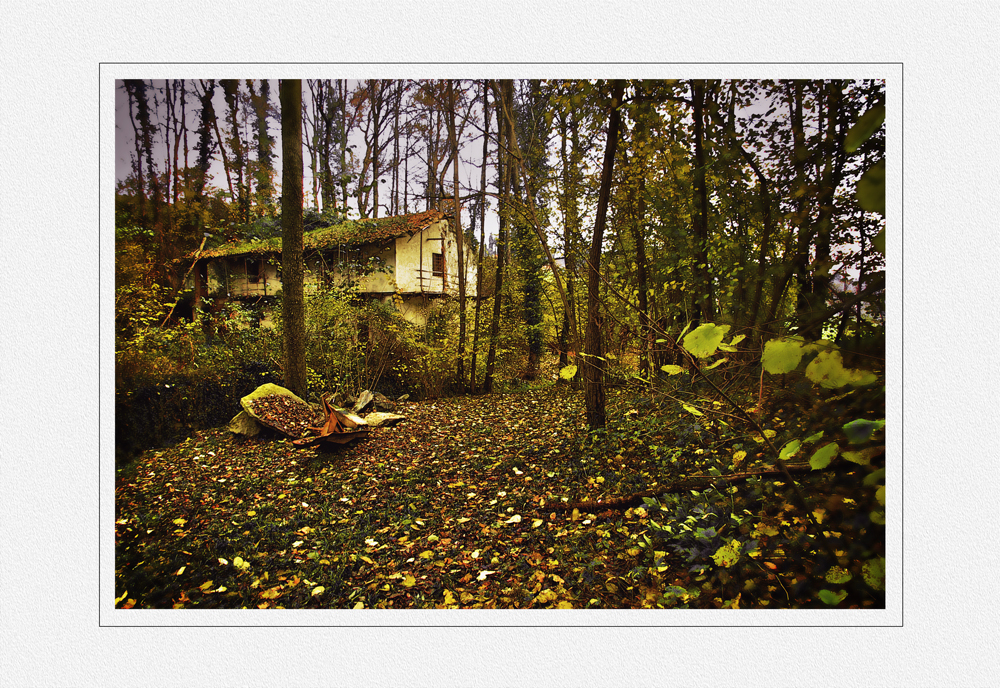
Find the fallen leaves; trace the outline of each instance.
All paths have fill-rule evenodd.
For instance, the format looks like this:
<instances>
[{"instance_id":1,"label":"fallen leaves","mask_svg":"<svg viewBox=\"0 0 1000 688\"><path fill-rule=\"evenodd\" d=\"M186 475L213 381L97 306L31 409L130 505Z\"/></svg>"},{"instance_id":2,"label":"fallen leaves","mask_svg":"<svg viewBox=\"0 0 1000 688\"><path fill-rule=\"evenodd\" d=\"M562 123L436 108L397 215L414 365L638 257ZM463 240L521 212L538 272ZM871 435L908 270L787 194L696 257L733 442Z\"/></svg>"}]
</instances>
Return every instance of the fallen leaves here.
<instances>
[{"instance_id":1,"label":"fallen leaves","mask_svg":"<svg viewBox=\"0 0 1000 688\"><path fill-rule=\"evenodd\" d=\"M640 506L626 513L584 509L559 514L551 505L580 499L600 501L648 487L664 452L618 446L605 453L582 451L582 396L566 387L516 395L450 399L411 405L406 435L397 428L375 429L372 441L329 454L259 439L234 441L226 432L206 431L204 439L142 456L133 475L116 488L116 584L146 607L203 606L262 608L553 608L642 606L648 602L638 580L651 565L652 550L637 545L651 529L648 511ZM752 463L746 453L720 449L698 454L698 460ZM532 422L513 427L509 419L531 416ZM639 423L643 415L634 413L626 422ZM207 573L215 582L202 589ZM694 416L680 412L690 424Z\"/></svg>"}]
</instances>

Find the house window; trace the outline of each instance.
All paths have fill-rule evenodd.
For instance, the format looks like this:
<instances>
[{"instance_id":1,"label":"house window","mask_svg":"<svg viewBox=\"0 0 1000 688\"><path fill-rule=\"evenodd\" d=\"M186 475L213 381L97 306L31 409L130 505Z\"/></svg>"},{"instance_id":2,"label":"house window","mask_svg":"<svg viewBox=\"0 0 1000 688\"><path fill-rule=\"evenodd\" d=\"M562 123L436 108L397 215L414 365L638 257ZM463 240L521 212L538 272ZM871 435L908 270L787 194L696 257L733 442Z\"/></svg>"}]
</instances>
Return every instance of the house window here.
<instances>
[{"instance_id":1,"label":"house window","mask_svg":"<svg viewBox=\"0 0 1000 688\"><path fill-rule=\"evenodd\" d=\"M442 253L432 253L432 273L433 277L444 277L445 273L445 268L444 257Z\"/></svg>"},{"instance_id":2,"label":"house window","mask_svg":"<svg viewBox=\"0 0 1000 688\"><path fill-rule=\"evenodd\" d=\"M246 260L246 269L248 282L255 284L259 282L262 271L262 261L258 260Z\"/></svg>"}]
</instances>

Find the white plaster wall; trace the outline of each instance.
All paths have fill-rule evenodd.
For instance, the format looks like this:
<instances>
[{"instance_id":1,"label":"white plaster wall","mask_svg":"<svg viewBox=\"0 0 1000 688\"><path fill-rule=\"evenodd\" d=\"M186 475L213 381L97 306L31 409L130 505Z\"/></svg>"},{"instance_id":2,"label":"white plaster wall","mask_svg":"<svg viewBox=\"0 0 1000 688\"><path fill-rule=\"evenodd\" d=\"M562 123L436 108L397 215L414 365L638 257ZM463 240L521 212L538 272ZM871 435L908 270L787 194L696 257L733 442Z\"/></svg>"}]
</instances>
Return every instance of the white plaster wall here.
<instances>
[{"instance_id":1,"label":"white plaster wall","mask_svg":"<svg viewBox=\"0 0 1000 688\"><path fill-rule=\"evenodd\" d=\"M396 239L396 287L400 293L446 293L457 296L458 290L458 258L457 243L447 220L440 220L423 231L412 236L404 236ZM467 295L475 296L476 269L475 257L470 250L466 248ZM433 254L442 252L442 243L445 260L445 278L433 275ZM423 272L423 280L421 281L421 268ZM439 239L444 237L444 243Z\"/></svg>"}]
</instances>

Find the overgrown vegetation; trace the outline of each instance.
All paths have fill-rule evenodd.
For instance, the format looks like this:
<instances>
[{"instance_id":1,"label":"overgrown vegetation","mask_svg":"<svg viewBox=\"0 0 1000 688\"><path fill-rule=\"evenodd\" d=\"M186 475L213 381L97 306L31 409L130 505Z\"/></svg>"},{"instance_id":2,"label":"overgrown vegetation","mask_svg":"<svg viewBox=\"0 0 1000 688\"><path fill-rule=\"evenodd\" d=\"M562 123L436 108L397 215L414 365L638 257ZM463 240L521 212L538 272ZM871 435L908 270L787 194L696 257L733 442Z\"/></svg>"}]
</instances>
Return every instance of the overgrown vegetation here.
<instances>
[{"instance_id":1,"label":"overgrown vegetation","mask_svg":"<svg viewBox=\"0 0 1000 688\"><path fill-rule=\"evenodd\" d=\"M466 241L481 248L479 300L439 299L418 327L349 280L326 284L305 297L307 399L374 390L394 399L408 393L403 425L375 430L363 443L330 453L301 449L272 434L241 441L221 428L239 409L239 399L264 382L283 383L282 295L242 302L221 293L197 300L185 285L193 250L233 239L279 243L280 227L264 145L258 165L229 176L229 195L206 186L205 166L172 171L172 186L153 172L140 118L134 174L119 187L116 246L116 569L119 607L605 608L882 608L885 604L886 493L894 494L885 459L884 84L868 81L523 82L475 82L459 103L453 84L365 81L348 102L345 86L310 82L316 116L309 150L317 167L316 208L304 214L310 228L342 222L349 186L363 215L378 210L379 124L412 88L416 113L396 137L425 136L426 208L443 209L461 195L443 184L447 155L458 160L461 134L441 140L444 95L486 134L483 156L496 169L497 241L480 234L489 197L485 167L480 189L465 189L481 216L461 228ZM352 110L373 148L353 166L328 115ZM397 153L391 208L407 208L407 181ZM218 145L236 150L241 130L235 125ZM130 82L128 103L137 105L146 88ZM385 268L374 263L352 266L351 276ZM210 138L214 123L203 109L201 131ZM210 97L215 82L200 82L200 95ZM226 82L227 104L242 86ZM602 257L587 283L588 260Z\"/></svg>"}]
</instances>

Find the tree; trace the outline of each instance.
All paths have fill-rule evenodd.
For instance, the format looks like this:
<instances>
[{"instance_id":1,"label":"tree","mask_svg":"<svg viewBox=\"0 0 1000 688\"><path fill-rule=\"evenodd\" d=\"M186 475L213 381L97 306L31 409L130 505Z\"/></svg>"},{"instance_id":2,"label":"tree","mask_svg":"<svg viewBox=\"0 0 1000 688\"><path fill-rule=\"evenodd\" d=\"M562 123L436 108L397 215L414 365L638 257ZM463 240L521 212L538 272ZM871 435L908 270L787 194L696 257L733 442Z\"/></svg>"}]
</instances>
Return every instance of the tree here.
<instances>
[{"instance_id":1,"label":"tree","mask_svg":"<svg viewBox=\"0 0 1000 688\"><path fill-rule=\"evenodd\" d=\"M302 80L282 79L279 88L281 112L283 168L282 181L282 310L284 345L285 387L303 397L307 389L303 280L303 177L301 112L302 108Z\"/></svg>"},{"instance_id":2,"label":"tree","mask_svg":"<svg viewBox=\"0 0 1000 688\"><path fill-rule=\"evenodd\" d=\"M624 80L615 80L612 89L607 139L601 177L594 232L589 256L588 275L588 314L585 349L586 354L584 372L586 413L588 428L592 430L605 427L606 421L604 379L604 359L602 341L600 306L600 269L602 249L615 155L621 118L620 109L624 92Z\"/></svg>"},{"instance_id":3,"label":"tree","mask_svg":"<svg viewBox=\"0 0 1000 688\"><path fill-rule=\"evenodd\" d=\"M466 384L464 366L466 343L466 283L464 233L461 223L461 212L459 178L459 147L455 119L455 113L458 108L454 79L447 81L448 106L447 128L452 149L454 226L457 246L458 287L459 291L459 318L460 324L458 350L457 375L460 388L464 389Z\"/></svg>"},{"instance_id":4,"label":"tree","mask_svg":"<svg viewBox=\"0 0 1000 688\"><path fill-rule=\"evenodd\" d=\"M500 111L509 112L513 106L513 80L500 80L491 82L498 113L498 141L497 162L499 182L498 204L499 208L499 225L497 239L497 251L493 309L490 329L489 344L484 381L484 391L488 394L493 391L495 365L505 267L508 241L507 219L510 212L509 204L511 156L509 146L512 128L511 119L500 116Z\"/></svg>"},{"instance_id":5,"label":"tree","mask_svg":"<svg viewBox=\"0 0 1000 688\"><path fill-rule=\"evenodd\" d=\"M250 99L254 109L254 138L257 150L256 172L255 176L256 184L257 214L273 216L274 189L273 180L274 175L273 160L275 156L273 152L274 140L268 131L267 121L271 111L270 96L270 82L266 80L261 80L259 93L255 91L254 82L248 79L247 84L250 91Z\"/></svg>"},{"instance_id":6,"label":"tree","mask_svg":"<svg viewBox=\"0 0 1000 688\"><path fill-rule=\"evenodd\" d=\"M479 212L480 239L478 248L477 269L477 285L473 332L472 352L470 376L471 389L475 392L478 388L476 380L479 326L482 296L484 251L485 251L485 214L487 202L486 197L486 175L489 147L490 114L488 98L488 80L482 80L481 85L483 116L483 141L480 192L478 203L474 208L472 215L472 224L474 232L476 219L476 208Z\"/></svg>"}]
</instances>

